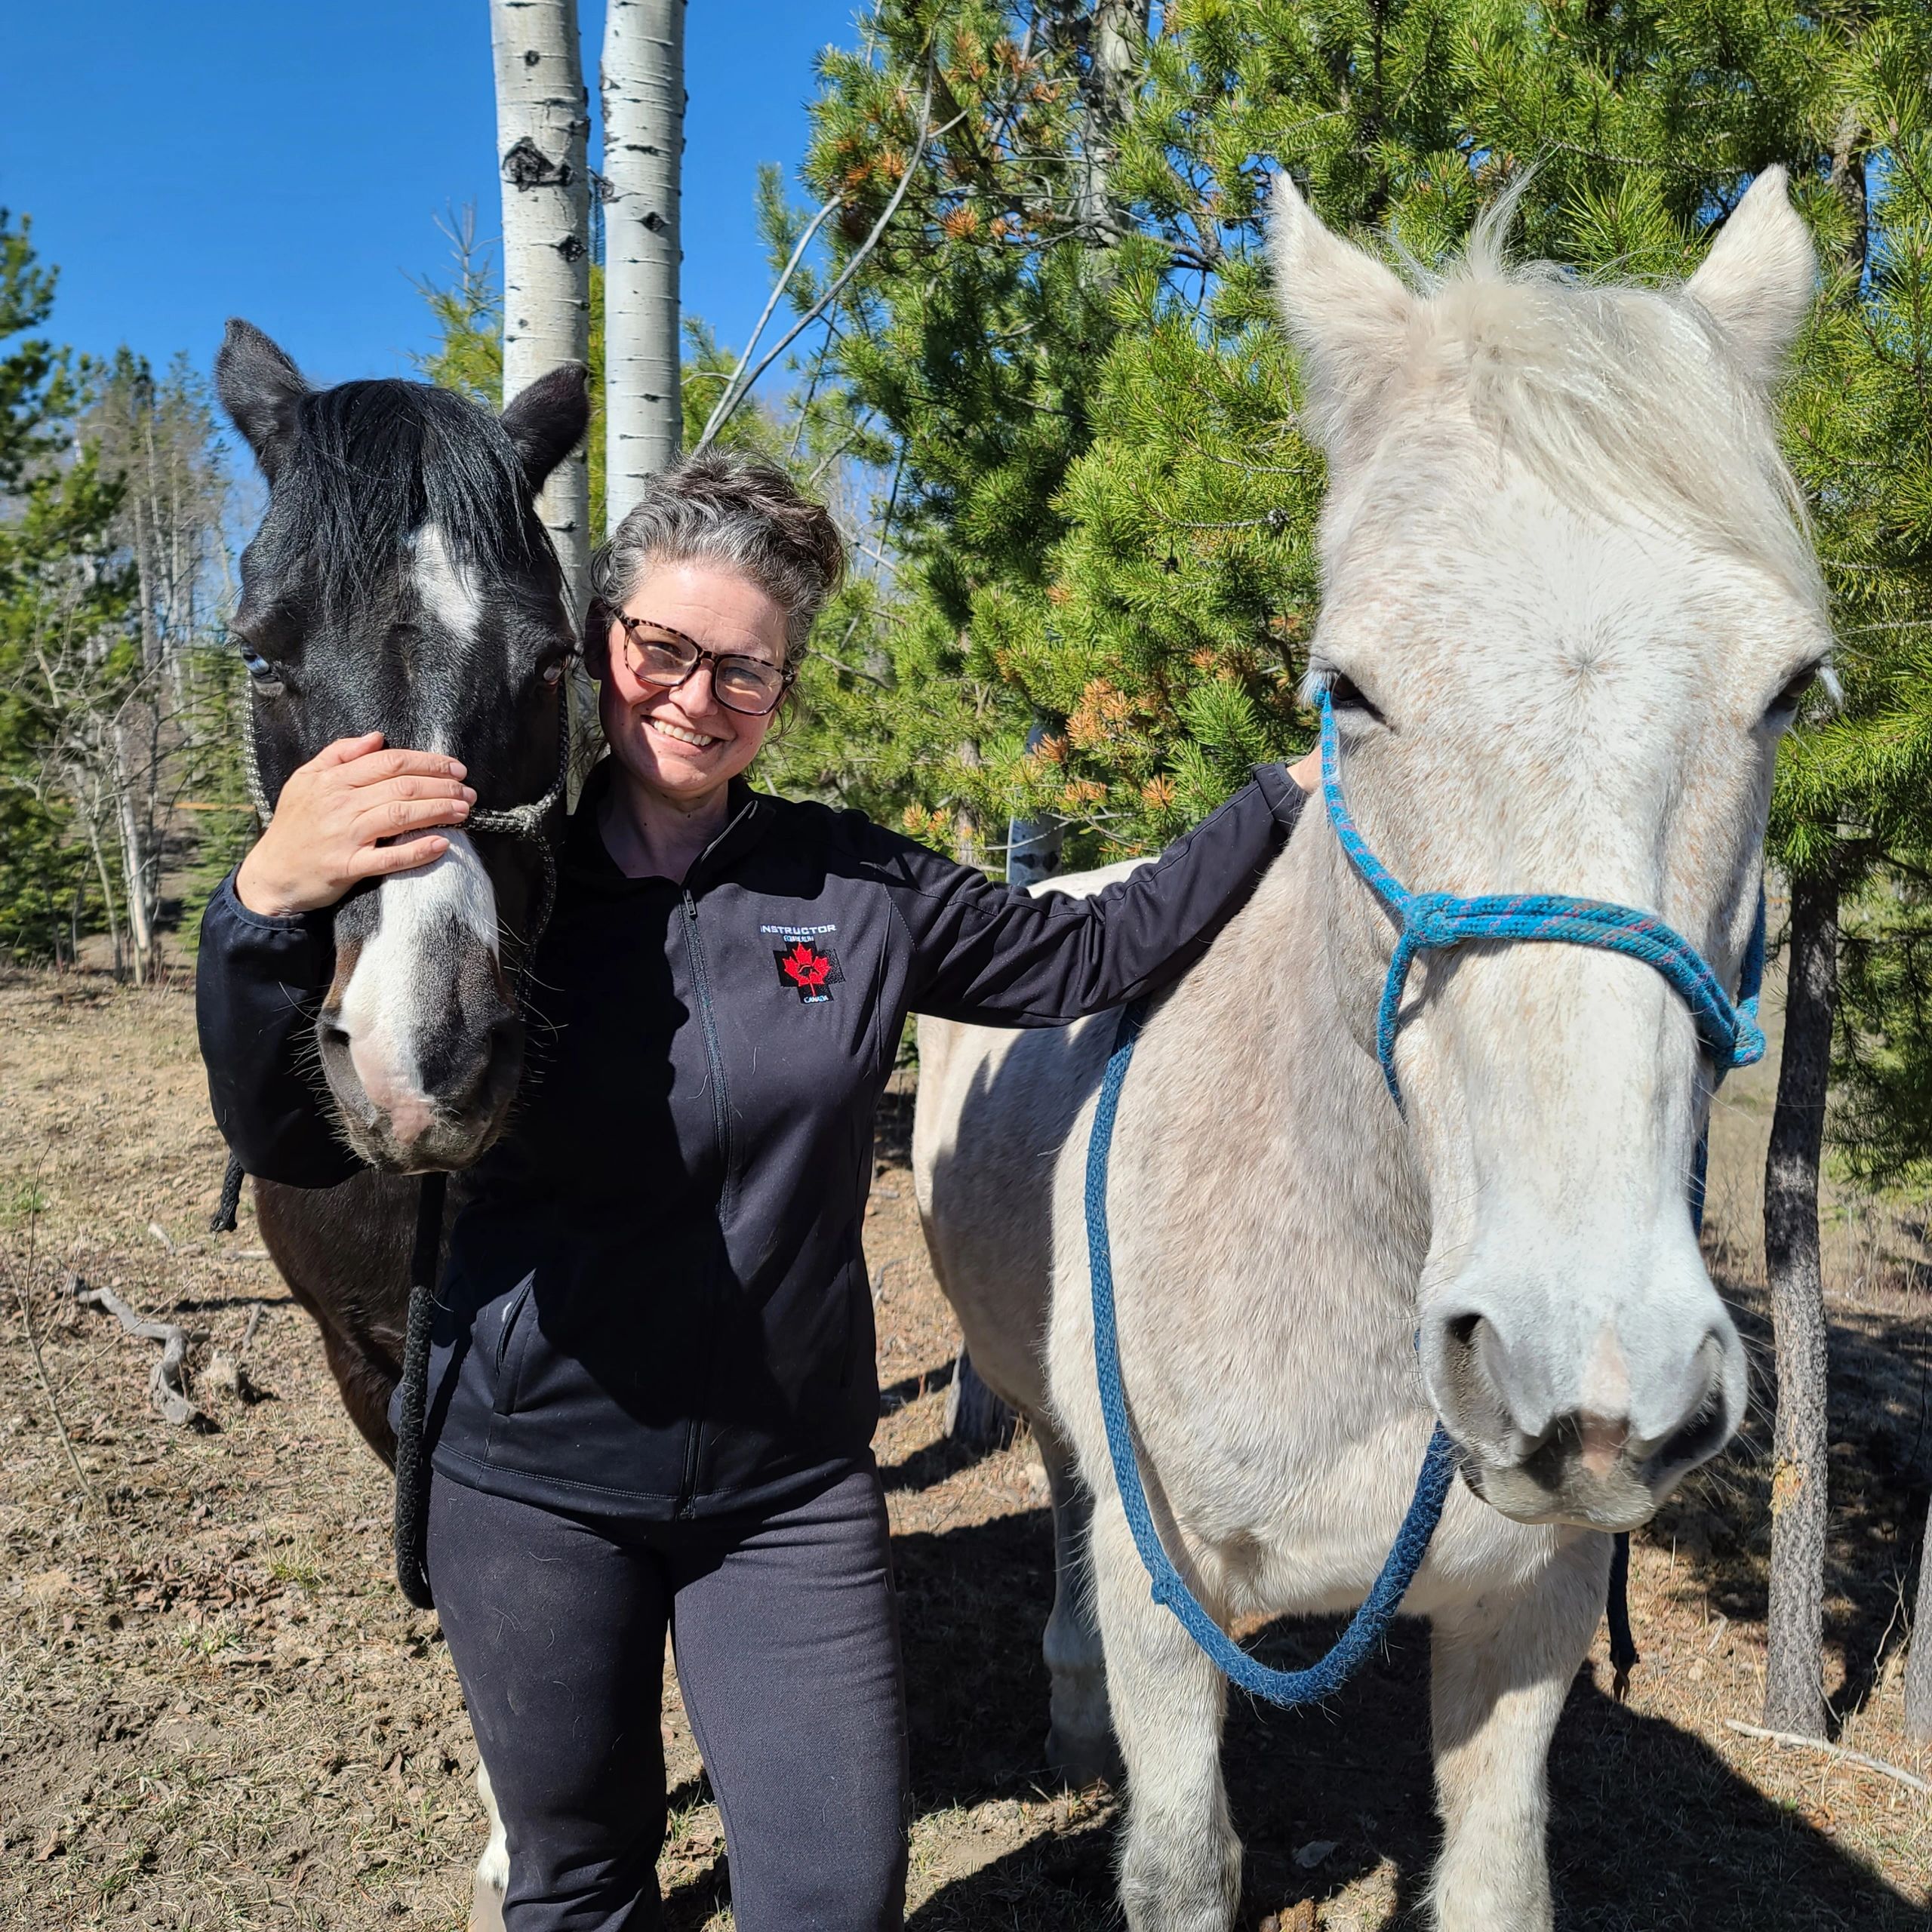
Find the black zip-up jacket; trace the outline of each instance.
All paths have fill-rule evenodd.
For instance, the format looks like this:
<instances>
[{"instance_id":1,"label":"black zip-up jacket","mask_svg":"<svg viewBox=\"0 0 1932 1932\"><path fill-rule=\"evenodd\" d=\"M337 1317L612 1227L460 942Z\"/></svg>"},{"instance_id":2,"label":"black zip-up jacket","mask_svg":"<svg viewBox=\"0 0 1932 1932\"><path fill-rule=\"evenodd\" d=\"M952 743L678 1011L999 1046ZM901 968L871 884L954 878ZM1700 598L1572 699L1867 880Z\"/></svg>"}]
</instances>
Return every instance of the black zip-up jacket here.
<instances>
[{"instance_id":1,"label":"black zip-up jacket","mask_svg":"<svg viewBox=\"0 0 1932 1932\"><path fill-rule=\"evenodd\" d=\"M1060 1025L1153 990L1177 977L1241 901L1294 826L1303 795L1282 768L1272 766L1151 865L1091 899L1016 893L863 817L731 787L730 820L684 881L625 877L605 851L595 816L608 770L595 774L567 834L554 914L534 959L528 1077L510 1129L481 1162L452 1232L429 1368L433 1467L450 1479L544 1506L660 1518L775 1507L865 1454L878 1413L871 1294L860 1242L877 1108L908 1011L1017 1026ZM229 881L211 902L202 928L197 1011L217 1121L250 1174L302 1186L337 1185L356 1168L332 1131L301 1048L333 970L329 915L268 920L242 907Z\"/></svg>"}]
</instances>

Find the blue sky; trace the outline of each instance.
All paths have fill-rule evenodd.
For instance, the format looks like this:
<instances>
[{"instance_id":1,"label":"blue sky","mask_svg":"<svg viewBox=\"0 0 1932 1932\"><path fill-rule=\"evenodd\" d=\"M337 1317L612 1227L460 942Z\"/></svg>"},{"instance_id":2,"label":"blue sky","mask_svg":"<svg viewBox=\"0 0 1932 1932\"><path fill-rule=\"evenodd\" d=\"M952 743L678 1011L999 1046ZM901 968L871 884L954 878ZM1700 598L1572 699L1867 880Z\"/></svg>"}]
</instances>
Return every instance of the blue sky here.
<instances>
[{"instance_id":1,"label":"blue sky","mask_svg":"<svg viewBox=\"0 0 1932 1932\"><path fill-rule=\"evenodd\" d=\"M486 0L336 0L300 7L279 0L26 0L10 9L0 82L0 205L32 214L37 250L62 271L51 334L98 355L125 341L161 366L179 349L205 370L229 315L242 314L278 338L315 381L410 372L409 353L428 346L427 315L410 278L445 275L449 251L435 223L448 207L475 203L478 234L494 239L500 223ZM803 152L817 50L854 42L856 0L691 0L688 19L684 290L685 304L734 346L742 343L768 293L769 274L752 214L756 167L768 160L793 170ZM580 0L586 78L595 93L601 0Z\"/></svg>"}]
</instances>

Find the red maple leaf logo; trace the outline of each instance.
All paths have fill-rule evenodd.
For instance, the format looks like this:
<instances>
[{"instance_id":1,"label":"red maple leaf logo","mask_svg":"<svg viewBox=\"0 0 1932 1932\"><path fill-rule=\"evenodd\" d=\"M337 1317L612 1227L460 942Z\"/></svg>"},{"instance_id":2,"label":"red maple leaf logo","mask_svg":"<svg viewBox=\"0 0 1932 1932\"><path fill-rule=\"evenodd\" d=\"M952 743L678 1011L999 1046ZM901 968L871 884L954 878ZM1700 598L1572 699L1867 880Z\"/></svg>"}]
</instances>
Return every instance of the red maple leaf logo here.
<instances>
[{"instance_id":1,"label":"red maple leaf logo","mask_svg":"<svg viewBox=\"0 0 1932 1932\"><path fill-rule=\"evenodd\" d=\"M817 952L803 940L795 942L790 952L783 956L780 961L781 972L803 992L820 989L826 983L831 968L830 956Z\"/></svg>"}]
</instances>

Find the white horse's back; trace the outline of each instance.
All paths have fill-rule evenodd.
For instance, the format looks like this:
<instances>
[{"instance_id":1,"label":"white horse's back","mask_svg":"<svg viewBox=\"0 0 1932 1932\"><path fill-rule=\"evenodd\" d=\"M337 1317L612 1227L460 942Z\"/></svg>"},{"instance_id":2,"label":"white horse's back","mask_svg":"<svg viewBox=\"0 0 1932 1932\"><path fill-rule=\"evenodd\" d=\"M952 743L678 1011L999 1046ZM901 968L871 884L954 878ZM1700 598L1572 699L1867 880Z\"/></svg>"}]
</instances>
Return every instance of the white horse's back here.
<instances>
[{"instance_id":1,"label":"white horse's back","mask_svg":"<svg viewBox=\"0 0 1932 1932\"><path fill-rule=\"evenodd\" d=\"M1064 1029L1016 1032L923 1017L918 1021L919 1082L912 1146L915 1192L936 1275L959 1315L971 1356L983 1380L1038 1429L1045 1418L1044 1349L1053 1250L1051 1223L1054 1163L1104 1057L1094 1021ZM1041 881L1028 890L1087 897L1128 876L1149 860L1137 859ZM982 1204L1004 1203L1002 1214L989 1217Z\"/></svg>"}]
</instances>

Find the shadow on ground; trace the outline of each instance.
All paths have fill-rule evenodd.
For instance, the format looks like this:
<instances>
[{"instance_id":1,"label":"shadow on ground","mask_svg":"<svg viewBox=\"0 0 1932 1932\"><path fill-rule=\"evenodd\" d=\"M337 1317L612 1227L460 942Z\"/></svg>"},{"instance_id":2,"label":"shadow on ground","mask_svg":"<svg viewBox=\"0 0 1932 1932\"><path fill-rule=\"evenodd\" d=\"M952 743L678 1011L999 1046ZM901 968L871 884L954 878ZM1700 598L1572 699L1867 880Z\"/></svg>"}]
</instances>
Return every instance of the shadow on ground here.
<instances>
[{"instance_id":1,"label":"shadow on ground","mask_svg":"<svg viewBox=\"0 0 1932 1932\"><path fill-rule=\"evenodd\" d=\"M1767 1798L1691 1733L1614 1702L1586 1669L1577 1681L1552 1752L1552 1870L1563 1932L1924 1932L1928 1916L1795 1813ZM1304 1899L1332 1901L1366 1874L1381 1872L1393 1915L1322 1921L1417 1927L1435 1838L1428 1745L1428 1637L1423 1625L1402 1623L1389 1649L1327 1710L1284 1715L1239 1700L1230 1713L1225 1754L1231 1801L1247 1851L1244 1925ZM955 1531L901 1538L895 1546L904 1601L916 1804L921 1816L1051 1788L1041 1755L1047 1690L1038 1638L1049 1607L1050 1528L1044 1509ZM1091 1816L946 1882L912 1915L909 1932L1074 1932L1120 1924L1113 1886L1113 1807L1102 1803ZM1254 1647L1271 1664L1294 1669L1313 1660L1338 1626L1285 1620L1268 1628ZM1325 1843L1332 1847L1305 1869L1294 1856Z\"/></svg>"}]
</instances>

